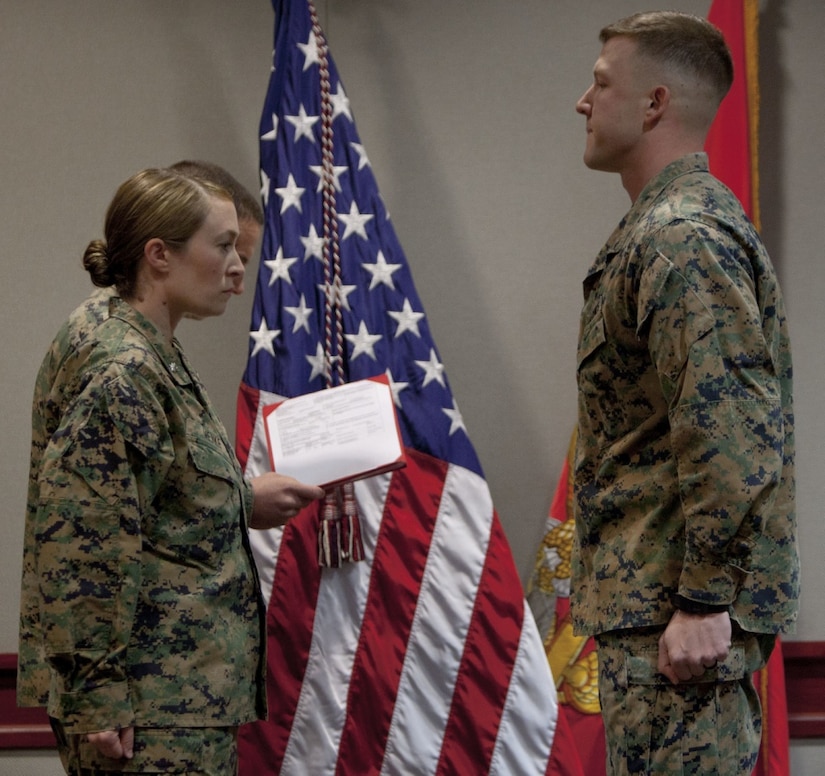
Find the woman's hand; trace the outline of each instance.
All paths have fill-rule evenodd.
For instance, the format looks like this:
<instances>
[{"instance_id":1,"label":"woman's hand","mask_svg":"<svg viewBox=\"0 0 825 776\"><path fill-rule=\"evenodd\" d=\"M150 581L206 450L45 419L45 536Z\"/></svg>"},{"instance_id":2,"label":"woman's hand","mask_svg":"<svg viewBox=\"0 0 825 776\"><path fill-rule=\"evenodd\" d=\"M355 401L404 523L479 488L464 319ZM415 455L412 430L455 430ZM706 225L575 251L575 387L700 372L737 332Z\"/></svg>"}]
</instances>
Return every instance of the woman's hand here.
<instances>
[{"instance_id":1,"label":"woman's hand","mask_svg":"<svg viewBox=\"0 0 825 776\"><path fill-rule=\"evenodd\" d=\"M324 488L303 483L291 477L271 472L250 479L254 497L252 514L250 520L250 527L256 529L266 529L282 526L313 501L324 497Z\"/></svg>"}]
</instances>

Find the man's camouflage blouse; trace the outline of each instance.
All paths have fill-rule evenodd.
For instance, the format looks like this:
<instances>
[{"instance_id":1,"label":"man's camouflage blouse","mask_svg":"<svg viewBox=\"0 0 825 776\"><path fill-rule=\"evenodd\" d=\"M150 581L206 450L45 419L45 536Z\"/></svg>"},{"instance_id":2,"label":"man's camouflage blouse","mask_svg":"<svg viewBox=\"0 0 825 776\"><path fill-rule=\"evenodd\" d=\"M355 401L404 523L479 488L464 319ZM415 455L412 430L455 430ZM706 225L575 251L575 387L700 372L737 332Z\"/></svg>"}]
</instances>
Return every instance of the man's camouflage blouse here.
<instances>
[{"instance_id":1,"label":"man's camouflage blouse","mask_svg":"<svg viewBox=\"0 0 825 776\"><path fill-rule=\"evenodd\" d=\"M674 593L701 604L728 605L733 619L749 632L774 632L791 628L798 613L799 571L794 500L794 431L791 354L785 312L776 274L759 237L734 196L708 172L706 155L695 153L672 164L650 181L605 245L585 279L578 354L579 430L575 470L577 546L574 561L571 602L576 627L582 634L663 624L672 616Z\"/></svg>"}]
</instances>

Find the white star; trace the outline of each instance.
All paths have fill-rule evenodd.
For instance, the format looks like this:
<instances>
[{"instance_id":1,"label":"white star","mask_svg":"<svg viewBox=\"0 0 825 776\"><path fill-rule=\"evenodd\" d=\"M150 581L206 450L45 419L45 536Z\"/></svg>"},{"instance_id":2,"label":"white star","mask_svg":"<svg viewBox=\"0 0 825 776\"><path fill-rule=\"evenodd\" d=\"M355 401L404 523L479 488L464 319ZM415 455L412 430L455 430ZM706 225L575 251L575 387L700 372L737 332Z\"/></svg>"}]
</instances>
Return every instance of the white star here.
<instances>
[{"instance_id":1,"label":"white star","mask_svg":"<svg viewBox=\"0 0 825 776\"><path fill-rule=\"evenodd\" d=\"M303 71L305 71L314 64L319 64L320 62L317 40L315 33L311 31L309 37L308 42L305 44L298 43L297 45L303 53L305 57Z\"/></svg>"},{"instance_id":2,"label":"white star","mask_svg":"<svg viewBox=\"0 0 825 776\"><path fill-rule=\"evenodd\" d=\"M345 223L346 227L344 233L341 238L342 241L354 233L360 235L364 240L368 240L366 232L365 224L375 217L371 214L361 214L356 203L353 199L349 214L338 214L339 220Z\"/></svg>"},{"instance_id":3,"label":"white star","mask_svg":"<svg viewBox=\"0 0 825 776\"><path fill-rule=\"evenodd\" d=\"M341 192L342 190L340 180L340 176L349 169L345 166L333 166L332 170L333 176L333 186L336 191ZM310 165L309 169L320 178L316 192L322 192L324 183L323 174L323 165Z\"/></svg>"},{"instance_id":4,"label":"white star","mask_svg":"<svg viewBox=\"0 0 825 776\"><path fill-rule=\"evenodd\" d=\"M312 367L312 371L308 381L310 382L317 377L326 375L327 371L327 366L326 359L323 347L319 342L316 347L316 351L314 355L309 355L305 356L306 359Z\"/></svg>"},{"instance_id":5,"label":"white star","mask_svg":"<svg viewBox=\"0 0 825 776\"><path fill-rule=\"evenodd\" d=\"M456 403L453 399L453 408L442 408L442 411L451 419L451 424L448 435L451 436L460 429L466 432L466 428L461 414Z\"/></svg>"},{"instance_id":6,"label":"white star","mask_svg":"<svg viewBox=\"0 0 825 776\"><path fill-rule=\"evenodd\" d=\"M283 245L278 250L275 258L264 261L265 266L269 268L272 273L270 277L268 285L271 286L279 279L283 279L291 284L291 279L289 275L289 268L298 260L297 257L291 258L285 258L283 254Z\"/></svg>"},{"instance_id":7,"label":"white star","mask_svg":"<svg viewBox=\"0 0 825 776\"><path fill-rule=\"evenodd\" d=\"M348 285L342 284L338 286L331 284L332 291L330 295L329 284L318 284L317 288L322 292L325 298L331 296L332 304L339 303L342 309L349 311L351 310L348 300L349 295L358 287L355 285ZM338 289L336 293L336 288Z\"/></svg>"},{"instance_id":8,"label":"white star","mask_svg":"<svg viewBox=\"0 0 825 776\"><path fill-rule=\"evenodd\" d=\"M310 331L308 316L313 312L313 308L307 308L305 297L302 293L300 300L299 307L294 307L286 306L283 308L295 318L292 333L296 333L299 329L304 328L308 334Z\"/></svg>"},{"instance_id":9,"label":"white star","mask_svg":"<svg viewBox=\"0 0 825 776\"><path fill-rule=\"evenodd\" d=\"M266 321L262 318L257 331L250 331L249 335L255 342L250 358L254 356L261 350L266 350L270 355L274 356L273 340L281 334L280 330L269 330Z\"/></svg>"},{"instance_id":10,"label":"white star","mask_svg":"<svg viewBox=\"0 0 825 776\"><path fill-rule=\"evenodd\" d=\"M383 338L381 334L370 334L367 329L365 321L361 321L357 334L344 334L345 338L353 345L353 350L351 356L353 360L363 353L365 353L375 360L374 345Z\"/></svg>"},{"instance_id":11,"label":"white star","mask_svg":"<svg viewBox=\"0 0 825 776\"><path fill-rule=\"evenodd\" d=\"M342 86L339 81L337 94L330 94L330 98L333 108L333 120L343 113L352 122L353 120L350 108L350 102L344 91Z\"/></svg>"},{"instance_id":12,"label":"white star","mask_svg":"<svg viewBox=\"0 0 825 776\"><path fill-rule=\"evenodd\" d=\"M425 387L434 380L438 382L442 387L446 387L444 375L444 366L439 361L434 349L431 349L429 361L420 361L416 360L415 363L425 372L423 386Z\"/></svg>"},{"instance_id":13,"label":"white star","mask_svg":"<svg viewBox=\"0 0 825 776\"><path fill-rule=\"evenodd\" d=\"M261 196L264 202L265 208L268 204L268 201L270 189L270 179L266 172L262 169L260 169L261 188L260 191Z\"/></svg>"},{"instance_id":14,"label":"white star","mask_svg":"<svg viewBox=\"0 0 825 776\"><path fill-rule=\"evenodd\" d=\"M361 170L366 166L371 166L364 147L362 144L351 142L350 144L357 154L359 158L357 170Z\"/></svg>"},{"instance_id":15,"label":"white star","mask_svg":"<svg viewBox=\"0 0 825 776\"><path fill-rule=\"evenodd\" d=\"M402 264L389 264L387 263L382 251L378 250L375 264L362 263L362 267L372 275L369 290L373 290L377 286L382 283L395 291L392 275L401 268Z\"/></svg>"},{"instance_id":16,"label":"white star","mask_svg":"<svg viewBox=\"0 0 825 776\"><path fill-rule=\"evenodd\" d=\"M280 213L282 214L293 206L301 213L302 209L300 199L306 189L298 187L292 174L290 173L285 187L276 187L275 191L282 199L282 203Z\"/></svg>"},{"instance_id":17,"label":"white star","mask_svg":"<svg viewBox=\"0 0 825 776\"><path fill-rule=\"evenodd\" d=\"M303 136L307 138L314 143L315 139L312 127L319 120L319 116L308 116L303 105L301 103L298 115L286 115L285 119L295 127L295 131L294 142L297 142Z\"/></svg>"},{"instance_id":18,"label":"white star","mask_svg":"<svg viewBox=\"0 0 825 776\"><path fill-rule=\"evenodd\" d=\"M259 139L267 141L275 140L277 135L278 125L278 118L277 114L273 113L272 116L272 129L262 135Z\"/></svg>"},{"instance_id":19,"label":"white star","mask_svg":"<svg viewBox=\"0 0 825 776\"><path fill-rule=\"evenodd\" d=\"M320 260L323 260L324 237L318 235L316 230L314 224L310 224L309 232L306 237L299 237L305 249L304 261L313 256Z\"/></svg>"},{"instance_id":20,"label":"white star","mask_svg":"<svg viewBox=\"0 0 825 776\"><path fill-rule=\"evenodd\" d=\"M401 311L387 311L387 314L399 324L395 334L396 338L406 331L414 333L417 337L421 337L418 325L419 321L426 316L423 312L414 312L409 301L406 297Z\"/></svg>"},{"instance_id":21,"label":"white star","mask_svg":"<svg viewBox=\"0 0 825 776\"><path fill-rule=\"evenodd\" d=\"M389 386L391 390L394 404L399 408L401 408L401 403L399 395L401 391L406 389L410 386L408 382L395 381L389 368L388 368L385 373L388 379Z\"/></svg>"}]
</instances>

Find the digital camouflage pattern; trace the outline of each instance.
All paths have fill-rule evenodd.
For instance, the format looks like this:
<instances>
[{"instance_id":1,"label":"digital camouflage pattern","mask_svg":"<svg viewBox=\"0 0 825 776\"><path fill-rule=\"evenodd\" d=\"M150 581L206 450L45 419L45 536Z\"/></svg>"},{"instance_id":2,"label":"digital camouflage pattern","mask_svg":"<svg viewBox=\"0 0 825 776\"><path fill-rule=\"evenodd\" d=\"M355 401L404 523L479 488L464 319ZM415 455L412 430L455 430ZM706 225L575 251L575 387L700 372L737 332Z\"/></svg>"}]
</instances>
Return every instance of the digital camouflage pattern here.
<instances>
[{"instance_id":1,"label":"digital camouflage pattern","mask_svg":"<svg viewBox=\"0 0 825 776\"><path fill-rule=\"evenodd\" d=\"M113 289L96 289L81 306L75 309L59 331L42 361L36 380L31 421L32 430L23 559L17 698L18 706L47 706L50 678L40 635L39 615L40 599L37 593L39 582L37 574L35 538L31 527L36 519L39 496L38 478L43 455L51 437L57 431L63 409L71 398L70 392L76 389L74 380L59 376L76 374L88 357L96 327L109 316L109 300L113 295Z\"/></svg>"},{"instance_id":2,"label":"digital camouflage pattern","mask_svg":"<svg viewBox=\"0 0 825 776\"><path fill-rule=\"evenodd\" d=\"M756 762L761 738L760 702L751 680L753 672L764 666L775 639L773 635L745 634L735 628L728 657L701 675L674 687L658 670L658 642L662 628L631 631L616 631L598 636L599 691L603 704L608 756L607 770L612 776L681 774L685 776L707 776L712 773L733 776L751 776Z\"/></svg>"},{"instance_id":3,"label":"digital camouflage pattern","mask_svg":"<svg viewBox=\"0 0 825 776\"><path fill-rule=\"evenodd\" d=\"M58 742L58 747L64 769L69 776L99 776L110 773L153 774L184 774L188 776L234 776L238 769L237 728L138 728L135 732L133 759L115 761L102 755L84 736L76 735L67 736L59 723L52 722L53 728Z\"/></svg>"},{"instance_id":4,"label":"digital camouflage pattern","mask_svg":"<svg viewBox=\"0 0 825 776\"><path fill-rule=\"evenodd\" d=\"M251 506L251 489L244 481L225 431L177 343L170 345L142 315L116 297L109 301L109 317L94 327L98 309L93 299L75 314L75 328L65 326L45 362L35 390L35 408L45 408L45 424L34 433L32 461L39 464L39 477L30 488L24 563L19 692L20 702L43 702L42 653L49 664L49 711L70 734L128 725L163 727L232 726L263 716L263 612L246 532L246 516ZM49 384L49 364L60 366Z\"/></svg>"},{"instance_id":5,"label":"digital camouflage pattern","mask_svg":"<svg viewBox=\"0 0 825 776\"><path fill-rule=\"evenodd\" d=\"M675 593L705 604L729 604L732 619L748 632L775 632L792 628L798 611L799 569L794 500L794 450L791 355L784 307L775 273L759 237L734 196L708 172L706 155L695 153L673 163L650 181L601 251L585 280L578 355L579 431L575 465L577 543L573 567L571 606L578 633L591 634L667 623L673 612L671 597Z\"/></svg>"}]
</instances>

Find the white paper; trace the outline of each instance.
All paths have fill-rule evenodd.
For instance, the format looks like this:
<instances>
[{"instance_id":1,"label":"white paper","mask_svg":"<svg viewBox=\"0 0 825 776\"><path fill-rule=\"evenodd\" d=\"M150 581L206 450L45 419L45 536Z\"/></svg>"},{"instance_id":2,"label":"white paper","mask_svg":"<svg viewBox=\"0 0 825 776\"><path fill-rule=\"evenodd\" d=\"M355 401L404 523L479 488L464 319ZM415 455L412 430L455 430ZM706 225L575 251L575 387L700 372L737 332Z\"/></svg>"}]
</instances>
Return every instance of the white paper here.
<instances>
[{"instance_id":1,"label":"white paper","mask_svg":"<svg viewBox=\"0 0 825 776\"><path fill-rule=\"evenodd\" d=\"M285 400L264 416L274 470L310 484L324 485L360 477L397 466L403 455L397 428L391 390L385 381L363 380Z\"/></svg>"}]
</instances>

